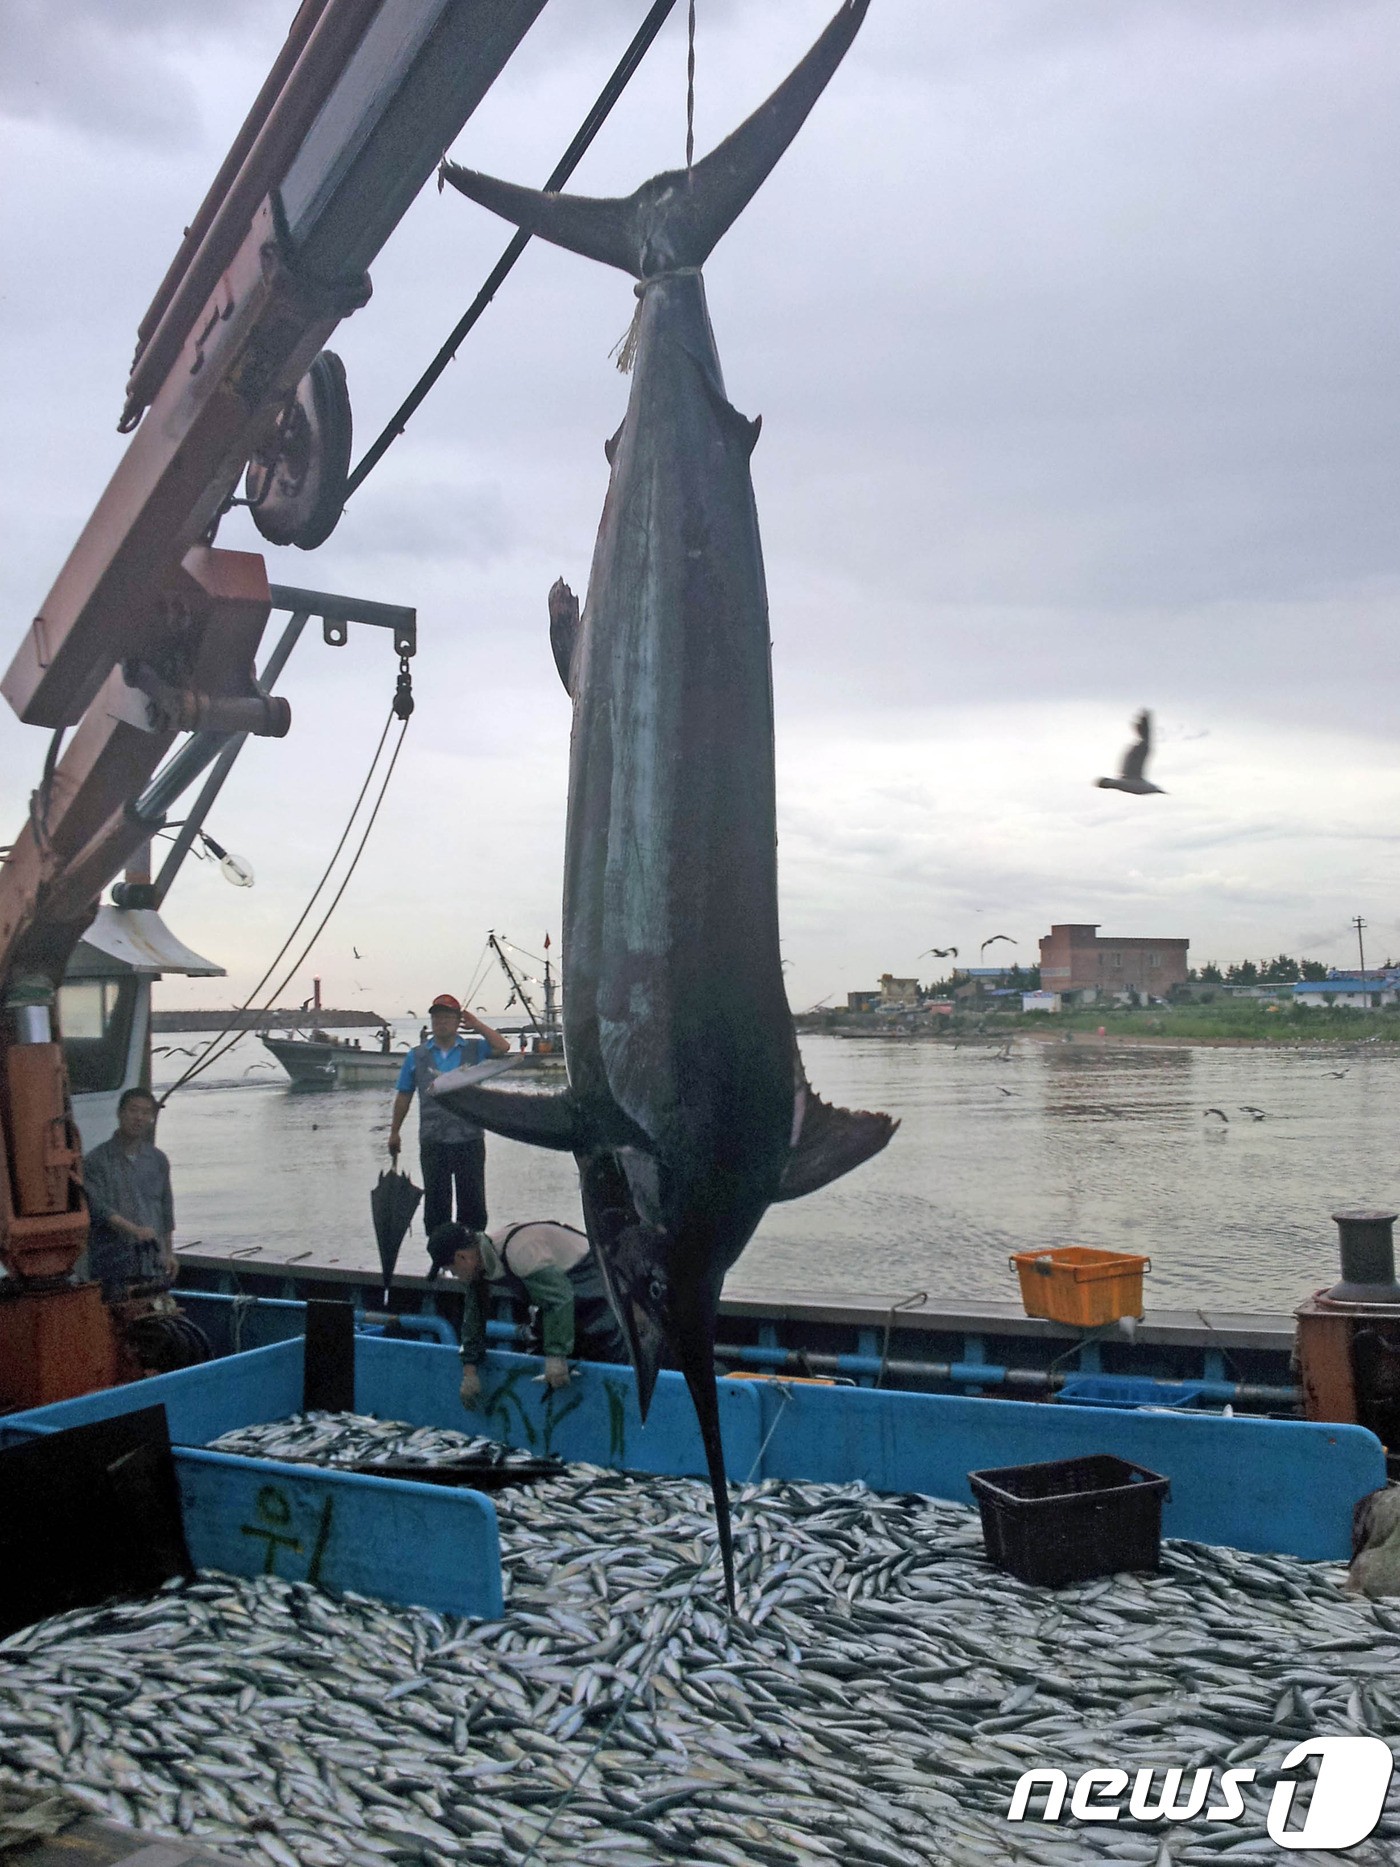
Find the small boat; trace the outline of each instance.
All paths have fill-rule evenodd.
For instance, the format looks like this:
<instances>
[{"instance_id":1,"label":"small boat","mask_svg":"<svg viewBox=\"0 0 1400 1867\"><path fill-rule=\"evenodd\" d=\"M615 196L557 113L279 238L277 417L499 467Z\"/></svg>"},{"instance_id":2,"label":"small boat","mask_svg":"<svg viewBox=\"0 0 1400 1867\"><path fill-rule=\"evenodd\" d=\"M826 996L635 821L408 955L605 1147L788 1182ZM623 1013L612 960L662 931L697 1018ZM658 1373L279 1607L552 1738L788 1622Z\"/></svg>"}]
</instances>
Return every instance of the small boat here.
<instances>
[{"instance_id":1,"label":"small boat","mask_svg":"<svg viewBox=\"0 0 1400 1867\"><path fill-rule=\"evenodd\" d=\"M283 1036L262 1035L260 1041L287 1072L294 1083L344 1087L391 1086L396 1079L408 1053L380 1048L362 1048L357 1041L340 1039L318 1029L305 1036L290 1033Z\"/></svg>"}]
</instances>

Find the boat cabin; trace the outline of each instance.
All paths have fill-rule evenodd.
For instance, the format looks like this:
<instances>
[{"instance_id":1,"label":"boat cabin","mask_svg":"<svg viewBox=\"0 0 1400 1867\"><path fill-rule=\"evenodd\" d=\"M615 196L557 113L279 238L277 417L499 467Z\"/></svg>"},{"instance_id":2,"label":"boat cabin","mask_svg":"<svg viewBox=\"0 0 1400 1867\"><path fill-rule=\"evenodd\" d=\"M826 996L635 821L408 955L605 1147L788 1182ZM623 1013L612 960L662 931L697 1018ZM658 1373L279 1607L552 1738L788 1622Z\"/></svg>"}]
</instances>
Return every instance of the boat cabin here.
<instances>
[{"instance_id":1,"label":"boat cabin","mask_svg":"<svg viewBox=\"0 0 1400 1867\"><path fill-rule=\"evenodd\" d=\"M71 957L58 993L58 1015L76 1120L85 1152L108 1138L115 1127L117 1102L124 1089L150 1082L151 985L165 973L196 977L224 976L225 968L196 954L177 939L154 909L122 909L104 904Z\"/></svg>"}]
</instances>

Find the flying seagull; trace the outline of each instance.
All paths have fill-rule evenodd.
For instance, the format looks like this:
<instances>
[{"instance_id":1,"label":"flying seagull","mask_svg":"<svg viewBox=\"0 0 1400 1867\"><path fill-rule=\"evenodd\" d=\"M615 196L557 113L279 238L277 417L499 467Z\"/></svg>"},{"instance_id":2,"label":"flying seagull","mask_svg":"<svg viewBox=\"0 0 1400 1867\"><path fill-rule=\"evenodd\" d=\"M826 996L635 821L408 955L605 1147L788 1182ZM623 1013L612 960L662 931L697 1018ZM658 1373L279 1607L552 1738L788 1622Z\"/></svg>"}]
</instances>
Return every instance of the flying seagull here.
<instances>
[{"instance_id":1,"label":"flying seagull","mask_svg":"<svg viewBox=\"0 0 1400 1867\"><path fill-rule=\"evenodd\" d=\"M357 948L352 945L352 953L357 960L362 959L362 957L359 953Z\"/></svg>"},{"instance_id":2,"label":"flying seagull","mask_svg":"<svg viewBox=\"0 0 1400 1867\"><path fill-rule=\"evenodd\" d=\"M1018 943L1014 937L998 935L992 936L982 942L979 951L979 955L985 952L986 948L992 944L1003 942L1013 944Z\"/></svg>"},{"instance_id":3,"label":"flying seagull","mask_svg":"<svg viewBox=\"0 0 1400 1867\"><path fill-rule=\"evenodd\" d=\"M1325 1072L1331 1077L1338 1079L1344 1078L1349 1072L1349 1065L1347 1069Z\"/></svg>"},{"instance_id":4,"label":"flying seagull","mask_svg":"<svg viewBox=\"0 0 1400 1867\"><path fill-rule=\"evenodd\" d=\"M1101 777L1095 782L1099 788L1111 788L1138 795L1156 793L1165 794L1160 787L1147 780L1144 775L1144 768L1151 749L1151 712L1145 709L1136 718L1137 741L1124 752L1119 777Z\"/></svg>"},{"instance_id":5,"label":"flying seagull","mask_svg":"<svg viewBox=\"0 0 1400 1867\"><path fill-rule=\"evenodd\" d=\"M1250 1113L1253 1120L1257 1122L1265 1119L1267 1112L1255 1107L1251 1105L1240 1105L1240 1112L1245 1112Z\"/></svg>"},{"instance_id":6,"label":"flying seagull","mask_svg":"<svg viewBox=\"0 0 1400 1867\"><path fill-rule=\"evenodd\" d=\"M1208 1116L1213 1115L1218 1116L1220 1120L1228 1125L1229 1117L1223 1110L1215 1107L1205 1109L1204 1114Z\"/></svg>"},{"instance_id":7,"label":"flying seagull","mask_svg":"<svg viewBox=\"0 0 1400 1867\"><path fill-rule=\"evenodd\" d=\"M996 1085L1000 1093L1008 1097L1016 1095L1018 1093L1000 1085Z\"/></svg>"},{"instance_id":8,"label":"flying seagull","mask_svg":"<svg viewBox=\"0 0 1400 1867\"><path fill-rule=\"evenodd\" d=\"M945 949L931 948L920 954L919 958L931 955L938 958L951 957L958 958L958 949L955 945Z\"/></svg>"}]
</instances>

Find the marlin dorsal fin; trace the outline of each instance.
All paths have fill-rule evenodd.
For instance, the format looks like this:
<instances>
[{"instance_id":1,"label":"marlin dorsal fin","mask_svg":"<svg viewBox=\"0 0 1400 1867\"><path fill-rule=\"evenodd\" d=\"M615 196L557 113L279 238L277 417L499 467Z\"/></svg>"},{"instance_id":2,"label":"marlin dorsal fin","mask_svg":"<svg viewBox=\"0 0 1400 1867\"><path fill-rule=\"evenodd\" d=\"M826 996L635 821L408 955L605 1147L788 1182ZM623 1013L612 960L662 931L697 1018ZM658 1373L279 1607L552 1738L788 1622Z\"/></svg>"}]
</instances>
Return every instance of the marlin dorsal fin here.
<instances>
[{"instance_id":1,"label":"marlin dorsal fin","mask_svg":"<svg viewBox=\"0 0 1400 1867\"><path fill-rule=\"evenodd\" d=\"M580 627L580 615L578 599L561 577L551 589L549 595L550 640L553 657L563 685L572 698L574 692L572 671Z\"/></svg>"},{"instance_id":2,"label":"marlin dorsal fin","mask_svg":"<svg viewBox=\"0 0 1400 1867\"><path fill-rule=\"evenodd\" d=\"M642 278L681 267L699 267L766 178L796 134L844 56L866 14L869 0L846 0L815 44L768 100L694 169L674 171L655 177L627 198L591 198L524 188L445 162L439 174L464 194L529 233Z\"/></svg>"}]
</instances>

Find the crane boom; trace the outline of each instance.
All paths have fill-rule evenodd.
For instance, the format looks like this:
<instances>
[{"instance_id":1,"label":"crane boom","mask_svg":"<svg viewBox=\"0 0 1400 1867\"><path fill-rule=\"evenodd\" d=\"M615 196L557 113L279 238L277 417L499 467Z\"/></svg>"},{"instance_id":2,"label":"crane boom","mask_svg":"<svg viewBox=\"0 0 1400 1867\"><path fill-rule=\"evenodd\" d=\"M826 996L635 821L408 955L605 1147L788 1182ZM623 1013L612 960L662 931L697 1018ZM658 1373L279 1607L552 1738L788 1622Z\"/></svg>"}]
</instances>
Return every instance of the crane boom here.
<instances>
[{"instance_id":1,"label":"crane boom","mask_svg":"<svg viewBox=\"0 0 1400 1867\"><path fill-rule=\"evenodd\" d=\"M289 399L340 321L369 299L368 266L544 6L546 0L305 0L274 66L142 322L121 428L136 431L2 679L0 691L21 720L56 732L28 817L0 871L0 1260L13 1275L0 1315L0 1355L21 1343L42 1302L58 1299L87 1238L80 1161L54 1007L57 984L104 886L153 828L130 809L180 732L285 734L290 709L258 686L253 660L271 606L265 564L258 554L217 549L206 542L249 459L268 442ZM91 1353L70 1353L69 1393L105 1383L90 1305L67 1304L69 1350L77 1329Z\"/></svg>"}]
</instances>

